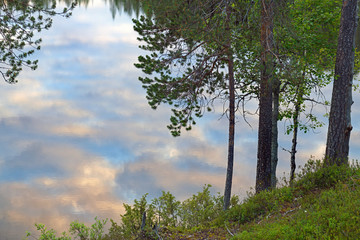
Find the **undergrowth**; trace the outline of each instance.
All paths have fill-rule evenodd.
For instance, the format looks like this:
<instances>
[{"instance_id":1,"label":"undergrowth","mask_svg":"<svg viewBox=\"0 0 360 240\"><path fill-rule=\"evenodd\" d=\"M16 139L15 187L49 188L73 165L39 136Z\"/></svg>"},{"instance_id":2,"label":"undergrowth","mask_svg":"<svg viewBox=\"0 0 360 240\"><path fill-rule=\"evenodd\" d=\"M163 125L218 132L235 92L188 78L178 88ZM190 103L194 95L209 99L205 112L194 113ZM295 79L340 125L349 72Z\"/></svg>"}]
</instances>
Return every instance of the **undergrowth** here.
<instances>
[{"instance_id":1,"label":"undergrowth","mask_svg":"<svg viewBox=\"0 0 360 240\"><path fill-rule=\"evenodd\" d=\"M171 193L165 192L158 198L148 201L146 193L140 200L135 200L133 205L124 204L126 213L120 216L122 220L120 224L110 219L111 225L106 235L103 230L106 221L96 219L95 224L89 227L77 222L71 224L69 232L57 238L54 230L46 230L45 225L39 225L40 237L34 239L63 240L79 239L85 240L140 239L295 239L356 239L360 234L360 165L356 161L350 166L340 166L323 167L320 161L309 160L291 184L285 181L284 186L268 191L264 191L257 194L249 193L247 198L240 202L239 197L233 196L230 209L224 212L222 209L223 201L221 194L211 195L210 191L211 185L205 185L201 191L181 203ZM32 236L29 232L28 237Z\"/></svg>"},{"instance_id":2,"label":"undergrowth","mask_svg":"<svg viewBox=\"0 0 360 240\"><path fill-rule=\"evenodd\" d=\"M252 219L245 224L239 224L238 229L238 233L231 239L358 239L360 232L359 226L360 222L360 167L358 163L354 162L351 167L345 166L334 166L323 168L320 161L309 161L302 169L292 187L283 187L270 192L261 193L247 199L245 203L253 208L257 209L258 215L251 215ZM234 211L231 217L241 223L245 223L241 216L248 207L240 205L235 208L231 209L230 212Z\"/></svg>"}]
</instances>

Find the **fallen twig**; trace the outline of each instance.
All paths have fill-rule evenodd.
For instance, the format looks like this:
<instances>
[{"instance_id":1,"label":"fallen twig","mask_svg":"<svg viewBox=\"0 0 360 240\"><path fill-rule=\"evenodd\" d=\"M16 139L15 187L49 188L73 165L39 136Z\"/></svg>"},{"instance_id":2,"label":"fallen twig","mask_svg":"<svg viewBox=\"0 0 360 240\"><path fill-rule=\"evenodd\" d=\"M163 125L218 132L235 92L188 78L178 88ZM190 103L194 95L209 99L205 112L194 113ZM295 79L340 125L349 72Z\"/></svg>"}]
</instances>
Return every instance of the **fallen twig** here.
<instances>
[{"instance_id":1,"label":"fallen twig","mask_svg":"<svg viewBox=\"0 0 360 240\"><path fill-rule=\"evenodd\" d=\"M229 229L226 224L225 222L225 227L230 235L233 237L234 237L234 235Z\"/></svg>"}]
</instances>

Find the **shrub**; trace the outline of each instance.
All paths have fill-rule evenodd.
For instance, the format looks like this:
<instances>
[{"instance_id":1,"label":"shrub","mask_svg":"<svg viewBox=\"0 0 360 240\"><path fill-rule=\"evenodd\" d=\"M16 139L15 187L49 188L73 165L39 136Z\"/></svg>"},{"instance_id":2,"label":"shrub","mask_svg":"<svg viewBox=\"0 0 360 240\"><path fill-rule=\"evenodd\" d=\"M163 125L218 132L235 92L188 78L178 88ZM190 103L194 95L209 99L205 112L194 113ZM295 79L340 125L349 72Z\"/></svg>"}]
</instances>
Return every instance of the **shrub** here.
<instances>
[{"instance_id":1,"label":"shrub","mask_svg":"<svg viewBox=\"0 0 360 240\"><path fill-rule=\"evenodd\" d=\"M205 226L209 226L210 222L216 218L219 214L222 209L223 204L223 200L219 196L215 197L211 195L210 190L211 185L204 185L202 192L198 192L197 194L186 200L181 204L181 208L179 217L180 217L181 226L185 228L192 228L201 225Z\"/></svg>"},{"instance_id":2,"label":"shrub","mask_svg":"<svg viewBox=\"0 0 360 240\"><path fill-rule=\"evenodd\" d=\"M151 235L152 226L154 226L156 221L155 208L152 204L148 204L146 198L148 194L144 194L140 200L134 200L134 205L132 206L124 203L125 213L124 215L120 215L122 222L119 226L115 221L111 220L112 225L109 230L109 233L107 234L105 239L132 239L137 237L141 235ZM145 212L145 225L142 230L142 221Z\"/></svg>"},{"instance_id":3,"label":"shrub","mask_svg":"<svg viewBox=\"0 0 360 240\"><path fill-rule=\"evenodd\" d=\"M158 226L167 227L174 227L178 225L179 215L179 213L180 201L177 201L175 197L170 192L166 192L162 191L162 196L158 197L160 198L155 198L152 202L152 204L155 208L156 215L158 216Z\"/></svg>"},{"instance_id":4,"label":"shrub","mask_svg":"<svg viewBox=\"0 0 360 240\"><path fill-rule=\"evenodd\" d=\"M38 231L40 231L40 236L37 238L33 236L29 231L26 234L25 240L28 240L30 236L35 239L42 240L71 240L70 235L74 237L74 239L89 240L99 240L103 239L104 227L107 223L107 219L103 220L99 220L95 217L95 223L89 227L84 224L77 221L71 222L69 230L70 234L65 232L62 233L60 237L56 237L56 231L52 229L48 230L47 229L44 224L36 223L35 225Z\"/></svg>"},{"instance_id":5,"label":"shrub","mask_svg":"<svg viewBox=\"0 0 360 240\"><path fill-rule=\"evenodd\" d=\"M347 165L338 166L336 165L328 166L324 166L320 160L309 160L301 170L297 176L294 185L295 188L300 188L306 192L310 190L326 189L334 186L340 181L345 181L357 171L360 169L358 165L354 164L350 167Z\"/></svg>"},{"instance_id":6,"label":"shrub","mask_svg":"<svg viewBox=\"0 0 360 240\"><path fill-rule=\"evenodd\" d=\"M290 202L295 198L294 189L290 187L285 187L278 189L274 189L270 191L263 191L255 195L250 193L246 199L244 199L242 203L230 209L230 210L227 214L227 218L231 221L236 221L240 223L240 224L252 221L260 217L271 213L279 210L285 202Z\"/></svg>"}]
</instances>

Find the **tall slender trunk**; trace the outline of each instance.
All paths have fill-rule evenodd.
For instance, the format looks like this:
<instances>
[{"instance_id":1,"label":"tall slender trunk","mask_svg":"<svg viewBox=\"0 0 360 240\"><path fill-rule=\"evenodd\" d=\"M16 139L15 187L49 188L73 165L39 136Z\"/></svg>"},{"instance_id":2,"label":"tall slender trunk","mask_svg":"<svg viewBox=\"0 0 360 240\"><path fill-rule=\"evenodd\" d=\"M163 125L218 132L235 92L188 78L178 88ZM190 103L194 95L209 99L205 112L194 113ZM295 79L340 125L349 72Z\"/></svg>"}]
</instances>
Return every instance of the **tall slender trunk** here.
<instances>
[{"instance_id":1,"label":"tall slender trunk","mask_svg":"<svg viewBox=\"0 0 360 240\"><path fill-rule=\"evenodd\" d=\"M299 97L296 101L295 106L295 112L293 116L293 121L294 125L292 142L292 146L290 154L291 154L290 163L291 167L290 176L290 184L292 184L295 176L296 165L295 156L297 151L296 149L297 143L297 139L299 120L300 109L301 103Z\"/></svg>"},{"instance_id":2,"label":"tall slender trunk","mask_svg":"<svg viewBox=\"0 0 360 240\"><path fill-rule=\"evenodd\" d=\"M230 205L231 194L232 182L233 173L234 151L234 147L235 125L235 101L234 84L233 63L232 59L230 59L228 65L229 63L228 69L229 67L229 95L230 93L229 100L229 131L228 154L228 161L226 179L224 197L224 210L228 209Z\"/></svg>"},{"instance_id":3,"label":"tall slender trunk","mask_svg":"<svg viewBox=\"0 0 360 240\"><path fill-rule=\"evenodd\" d=\"M327 139L325 158L325 165L331 165L335 164L339 165L348 163L348 159L350 135L352 129L351 120L351 106L353 102L352 97L352 90L354 62L355 35L357 24L357 0L343 0L338 41L335 69L335 75L332 96Z\"/></svg>"},{"instance_id":4,"label":"tall slender trunk","mask_svg":"<svg viewBox=\"0 0 360 240\"><path fill-rule=\"evenodd\" d=\"M303 85L305 81L306 71L306 65L303 70L302 76L299 83L298 84L296 91L295 111L293 117L293 121L294 127L293 131L292 146L290 154L291 155L290 160L291 171L290 172L290 184L292 184L295 177L296 163L296 155L297 149L296 151L297 143L297 139L299 124L299 119L300 115L301 107L304 101L303 99L304 95L304 90ZM304 55L306 55L306 51L305 50Z\"/></svg>"},{"instance_id":5,"label":"tall slender trunk","mask_svg":"<svg viewBox=\"0 0 360 240\"><path fill-rule=\"evenodd\" d=\"M257 169L256 180L256 184L255 188L257 192L271 188L271 146L272 124L272 87L273 65L273 52L272 54L273 46L273 0L261 0L261 45L262 49L261 56L261 65L262 63L260 86L259 109L259 118L258 141Z\"/></svg>"},{"instance_id":6,"label":"tall slender trunk","mask_svg":"<svg viewBox=\"0 0 360 240\"><path fill-rule=\"evenodd\" d=\"M274 78L273 93L273 103L272 124L272 133L271 154L271 186L272 188L276 188L277 179L276 178L276 171L278 160L278 126L279 106L280 82L278 78Z\"/></svg>"},{"instance_id":7,"label":"tall slender trunk","mask_svg":"<svg viewBox=\"0 0 360 240\"><path fill-rule=\"evenodd\" d=\"M234 147L235 125L235 90L233 62L233 55L231 49L231 39L229 23L231 12L230 6L228 4L227 9L227 20L226 33L229 34L227 47L228 49L227 58L228 56L228 63L229 85L228 87L229 91L229 130L228 153L228 161L226 179L224 195L224 210L228 209L230 205L231 194L232 182L233 173L234 151Z\"/></svg>"}]
</instances>

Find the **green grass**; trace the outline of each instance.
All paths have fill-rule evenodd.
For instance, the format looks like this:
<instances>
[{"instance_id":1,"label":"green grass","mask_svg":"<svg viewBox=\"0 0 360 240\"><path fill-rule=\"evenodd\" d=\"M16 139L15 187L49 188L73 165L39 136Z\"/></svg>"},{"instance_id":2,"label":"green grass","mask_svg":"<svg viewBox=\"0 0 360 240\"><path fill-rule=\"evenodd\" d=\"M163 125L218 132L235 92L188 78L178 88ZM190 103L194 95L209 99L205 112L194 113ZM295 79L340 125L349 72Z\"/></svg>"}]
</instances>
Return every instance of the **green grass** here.
<instances>
[{"instance_id":1,"label":"green grass","mask_svg":"<svg viewBox=\"0 0 360 240\"><path fill-rule=\"evenodd\" d=\"M231 239L359 239L360 233L360 170L358 163L350 167L339 167L321 168L320 162L310 161L305 167L292 187L284 187L268 192L261 193L250 197L242 204L235 207L228 212L228 219L232 221L233 226L237 226L237 234Z\"/></svg>"}]
</instances>

